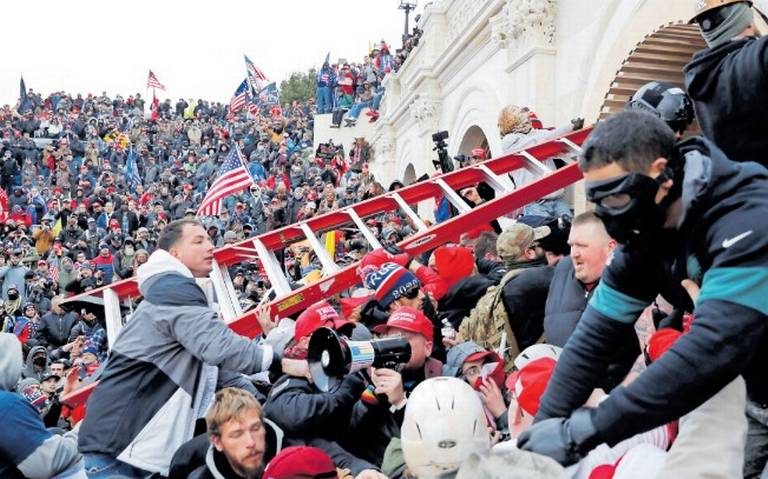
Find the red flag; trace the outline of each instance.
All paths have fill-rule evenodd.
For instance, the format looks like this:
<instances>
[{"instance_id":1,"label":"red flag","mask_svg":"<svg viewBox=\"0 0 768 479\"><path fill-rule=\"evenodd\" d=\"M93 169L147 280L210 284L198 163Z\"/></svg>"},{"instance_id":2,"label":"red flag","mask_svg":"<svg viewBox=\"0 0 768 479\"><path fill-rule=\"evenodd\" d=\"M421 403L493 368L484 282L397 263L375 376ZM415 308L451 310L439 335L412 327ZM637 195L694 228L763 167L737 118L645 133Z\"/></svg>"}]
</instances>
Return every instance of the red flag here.
<instances>
[{"instance_id":1,"label":"red flag","mask_svg":"<svg viewBox=\"0 0 768 479\"><path fill-rule=\"evenodd\" d=\"M153 99L152 104L151 117L152 121L156 121L159 119L159 115L158 110L159 102L153 91Z\"/></svg>"},{"instance_id":2,"label":"red flag","mask_svg":"<svg viewBox=\"0 0 768 479\"><path fill-rule=\"evenodd\" d=\"M8 216L8 197L6 191L0 187L0 221L4 222Z\"/></svg>"}]
</instances>

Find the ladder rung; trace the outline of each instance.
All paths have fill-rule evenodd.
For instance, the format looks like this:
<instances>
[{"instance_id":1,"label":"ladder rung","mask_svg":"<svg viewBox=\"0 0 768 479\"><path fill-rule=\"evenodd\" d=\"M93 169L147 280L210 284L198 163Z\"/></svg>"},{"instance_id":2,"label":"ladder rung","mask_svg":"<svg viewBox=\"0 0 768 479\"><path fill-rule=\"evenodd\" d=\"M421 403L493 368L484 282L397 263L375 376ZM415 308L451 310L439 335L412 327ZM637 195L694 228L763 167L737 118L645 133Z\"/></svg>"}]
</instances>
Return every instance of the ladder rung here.
<instances>
[{"instance_id":1,"label":"ladder rung","mask_svg":"<svg viewBox=\"0 0 768 479\"><path fill-rule=\"evenodd\" d=\"M382 246L380 242L370 230L357 213L354 208L350 207L345 210L360 231L366 239L373 250L374 249L381 248Z\"/></svg>"},{"instance_id":2,"label":"ladder rung","mask_svg":"<svg viewBox=\"0 0 768 479\"><path fill-rule=\"evenodd\" d=\"M527 163L531 168L537 172L542 175L546 175L552 172L550 168L546 166L539 160L533 156L525 150L523 150L517 153L524 157Z\"/></svg>"},{"instance_id":3,"label":"ladder rung","mask_svg":"<svg viewBox=\"0 0 768 479\"><path fill-rule=\"evenodd\" d=\"M214 260L212 270L210 276L224 320L229 322L242 315L243 312L233 286L227 267L222 265Z\"/></svg>"},{"instance_id":4,"label":"ladder rung","mask_svg":"<svg viewBox=\"0 0 768 479\"><path fill-rule=\"evenodd\" d=\"M416 226L419 231L424 231L428 229L425 223L421 219L410 207L405 201L397 192L391 194L391 196L397 203L401 209L409 218Z\"/></svg>"},{"instance_id":5,"label":"ladder rung","mask_svg":"<svg viewBox=\"0 0 768 479\"><path fill-rule=\"evenodd\" d=\"M318 258L323 266L324 272L326 274L330 274L334 273L340 269L330 256L328 252L311 229L307 223L304 222L299 225L304 234Z\"/></svg>"},{"instance_id":6,"label":"ladder rung","mask_svg":"<svg viewBox=\"0 0 768 479\"><path fill-rule=\"evenodd\" d=\"M581 147L573 142L569 139L565 137L558 139L558 141L566 145L573 150L579 155L582 151L582 147Z\"/></svg>"},{"instance_id":7,"label":"ladder rung","mask_svg":"<svg viewBox=\"0 0 768 479\"><path fill-rule=\"evenodd\" d=\"M253 244L259 256L261 262L273 288L278 296L288 295L291 291L290 285L281 268L273 251L267 249L261 240L257 238L253 240Z\"/></svg>"},{"instance_id":8,"label":"ladder rung","mask_svg":"<svg viewBox=\"0 0 768 479\"><path fill-rule=\"evenodd\" d=\"M114 289L108 287L102 291L105 311L105 317L108 345L109 349L111 350L123 326L120 305L120 299Z\"/></svg>"},{"instance_id":9,"label":"ladder rung","mask_svg":"<svg viewBox=\"0 0 768 479\"><path fill-rule=\"evenodd\" d=\"M440 188L445 196L452 205L461 213L467 212L471 210L470 206L441 178L434 179L434 181Z\"/></svg>"},{"instance_id":10,"label":"ladder rung","mask_svg":"<svg viewBox=\"0 0 768 479\"><path fill-rule=\"evenodd\" d=\"M479 164L474 167L483 173L486 182L498 193L503 193L514 190L514 185L507 175L501 176L496 174L485 165L483 164Z\"/></svg>"}]
</instances>

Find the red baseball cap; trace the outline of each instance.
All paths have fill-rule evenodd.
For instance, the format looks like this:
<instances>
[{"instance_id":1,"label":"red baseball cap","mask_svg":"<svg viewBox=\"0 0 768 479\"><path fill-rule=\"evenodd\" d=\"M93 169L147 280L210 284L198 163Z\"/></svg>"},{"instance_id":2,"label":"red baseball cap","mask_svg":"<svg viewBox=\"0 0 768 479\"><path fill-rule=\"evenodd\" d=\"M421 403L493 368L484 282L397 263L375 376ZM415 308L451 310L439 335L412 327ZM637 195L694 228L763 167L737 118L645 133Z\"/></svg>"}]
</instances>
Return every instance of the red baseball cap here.
<instances>
[{"instance_id":1,"label":"red baseball cap","mask_svg":"<svg viewBox=\"0 0 768 479\"><path fill-rule=\"evenodd\" d=\"M385 334L391 328L395 328L420 334L425 337L428 341L433 341L433 326L431 321L420 311L411 307L403 306L394 311L389 317L386 324L377 326L373 329L376 334Z\"/></svg>"},{"instance_id":2,"label":"red baseball cap","mask_svg":"<svg viewBox=\"0 0 768 479\"><path fill-rule=\"evenodd\" d=\"M294 339L298 341L303 337L308 336L321 327L329 327L336 330L348 325L353 325L352 322L341 319L336 311L327 301L323 300L312 305L300 314L295 323Z\"/></svg>"},{"instance_id":3,"label":"red baseball cap","mask_svg":"<svg viewBox=\"0 0 768 479\"><path fill-rule=\"evenodd\" d=\"M285 448L271 460L266 467L262 476L265 479L309 479L313 478L338 479L336 466L328 455L318 448L306 446L296 446Z\"/></svg>"},{"instance_id":4,"label":"red baseball cap","mask_svg":"<svg viewBox=\"0 0 768 479\"><path fill-rule=\"evenodd\" d=\"M540 400L544 393L557 363L553 358L544 357L530 362L521 369L510 374L506 381L507 390L514 392L521 410L522 409L532 416L535 416L538 410Z\"/></svg>"}]
</instances>

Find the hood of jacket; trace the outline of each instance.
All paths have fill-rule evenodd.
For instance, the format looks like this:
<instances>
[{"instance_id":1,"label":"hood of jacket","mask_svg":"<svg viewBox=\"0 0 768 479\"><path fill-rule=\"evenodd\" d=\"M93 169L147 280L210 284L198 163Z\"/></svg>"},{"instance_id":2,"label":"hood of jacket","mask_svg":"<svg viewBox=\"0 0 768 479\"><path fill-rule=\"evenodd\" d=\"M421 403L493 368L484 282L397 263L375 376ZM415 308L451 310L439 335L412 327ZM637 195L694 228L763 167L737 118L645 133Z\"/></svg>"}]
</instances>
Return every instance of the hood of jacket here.
<instances>
[{"instance_id":1,"label":"hood of jacket","mask_svg":"<svg viewBox=\"0 0 768 479\"><path fill-rule=\"evenodd\" d=\"M50 359L48 356L46 348L43 346L34 346L30 351L27 357L24 373L24 377L36 378L42 374L48 367L50 363ZM46 360L44 368L40 371L35 371L34 362L35 357L44 356Z\"/></svg>"},{"instance_id":2,"label":"hood of jacket","mask_svg":"<svg viewBox=\"0 0 768 479\"><path fill-rule=\"evenodd\" d=\"M0 363L0 390L9 391L13 391L20 378L23 368L23 359L21 343L15 335L11 333L0 333Z\"/></svg>"},{"instance_id":3,"label":"hood of jacket","mask_svg":"<svg viewBox=\"0 0 768 479\"><path fill-rule=\"evenodd\" d=\"M148 262L138 268L137 275L137 281L141 292L145 299L154 304L173 305L181 306L195 304L206 306L208 302L204 292L197 284L191 272L184 264L164 250L159 249L151 254Z\"/></svg>"},{"instance_id":4,"label":"hood of jacket","mask_svg":"<svg viewBox=\"0 0 768 479\"><path fill-rule=\"evenodd\" d=\"M757 179L768 180L768 171L758 163L730 161L714 143L702 137L695 137L681 143L678 147L680 155L684 160L684 177L682 187L682 210L678 225L679 230L692 227L704 213L717 214L721 210L730 208L733 203L743 199L742 195L751 194L749 186Z\"/></svg>"},{"instance_id":5,"label":"hood of jacket","mask_svg":"<svg viewBox=\"0 0 768 479\"><path fill-rule=\"evenodd\" d=\"M700 99L711 98L716 93L721 76L713 73L715 69L719 69L723 58L744 47L746 43L756 40L753 38L742 38L744 39L734 40L721 45L715 48L709 48L696 52L693 56L691 62L684 67L684 72L685 82L689 95L694 99Z\"/></svg>"},{"instance_id":6,"label":"hood of jacket","mask_svg":"<svg viewBox=\"0 0 768 479\"><path fill-rule=\"evenodd\" d=\"M449 348L446 362L443 366L443 376L460 377L462 374L462 365L470 355L479 352L487 351L473 341L466 341Z\"/></svg>"}]
</instances>

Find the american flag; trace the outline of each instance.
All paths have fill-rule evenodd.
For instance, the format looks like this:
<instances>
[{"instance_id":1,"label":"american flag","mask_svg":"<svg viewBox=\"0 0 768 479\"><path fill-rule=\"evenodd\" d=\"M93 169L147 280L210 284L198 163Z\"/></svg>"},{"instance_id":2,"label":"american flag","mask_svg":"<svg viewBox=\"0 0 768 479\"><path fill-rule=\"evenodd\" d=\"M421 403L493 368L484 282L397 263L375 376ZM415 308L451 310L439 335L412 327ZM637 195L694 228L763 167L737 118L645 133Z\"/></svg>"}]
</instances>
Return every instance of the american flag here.
<instances>
[{"instance_id":1,"label":"american flag","mask_svg":"<svg viewBox=\"0 0 768 479\"><path fill-rule=\"evenodd\" d=\"M155 74L150 70L147 82L147 88L155 88L159 89L164 90L166 89L164 85L161 84Z\"/></svg>"},{"instance_id":2,"label":"american flag","mask_svg":"<svg viewBox=\"0 0 768 479\"><path fill-rule=\"evenodd\" d=\"M211 184L197 212L197 216L218 216L221 211L223 198L236 193L248 187L254 183L247 169L242 155L237 145L235 145L230 154L221 166L217 179Z\"/></svg>"},{"instance_id":3,"label":"american flag","mask_svg":"<svg viewBox=\"0 0 768 479\"><path fill-rule=\"evenodd\" d=\"M263 83L267 82L268 80L266 76L260 69L256 67L254 63L244 54L244 58L249 82L254 93L257 92L263 88Z\"/></svg>"},{"instance_id":4,"label":"american flag","mask_svg":"<svg viewBox=\"0 0 768 479\"><path fill-rule=\"evenodd\" d=\"M246 100L248 95L248 80L246 79L239 85L232 97L230 101L229 111L231 115L232 114L240 110L246 104Z\"/></svg>"}]
</instances>

